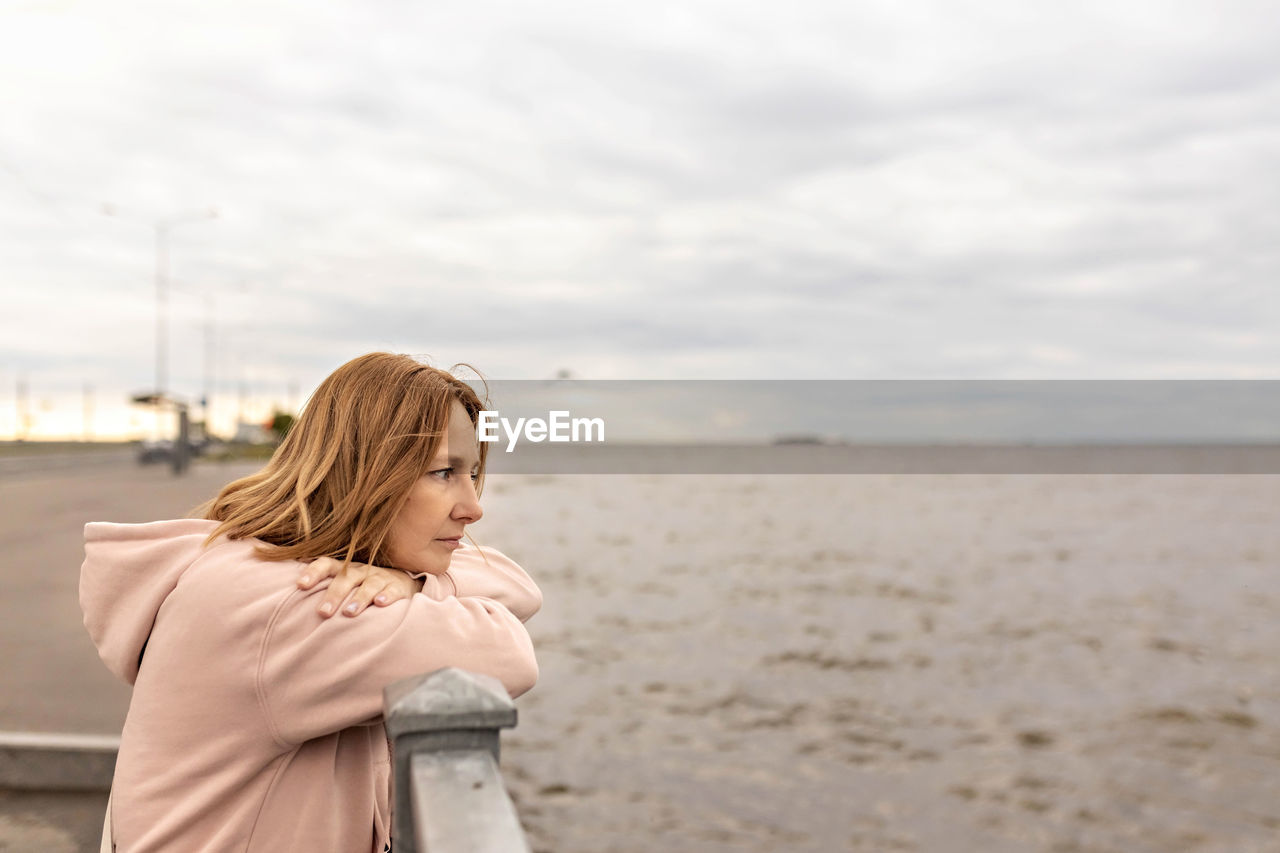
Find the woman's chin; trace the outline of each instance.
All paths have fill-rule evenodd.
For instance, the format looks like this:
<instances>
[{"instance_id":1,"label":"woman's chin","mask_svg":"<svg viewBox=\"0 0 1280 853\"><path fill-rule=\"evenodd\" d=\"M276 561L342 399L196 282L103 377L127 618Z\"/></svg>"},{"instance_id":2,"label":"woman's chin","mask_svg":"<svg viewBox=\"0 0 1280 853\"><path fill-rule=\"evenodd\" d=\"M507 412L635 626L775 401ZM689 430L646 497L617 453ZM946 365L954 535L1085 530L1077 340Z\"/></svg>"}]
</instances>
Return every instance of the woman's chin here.
<instances>
[{"instance_id":1,"label":"woman's chin","mask_svg":"<svg viewBox=\"0 0 1280 853\"><path fill-rule=\"evenodd\" d=\"M434 575L442 575L446 573L451 563L451 554L447 554L442 558L438 555L423 556L416 560L412 561L409 571L413 573L426 573Z\"/></svg>"}]
</instances>

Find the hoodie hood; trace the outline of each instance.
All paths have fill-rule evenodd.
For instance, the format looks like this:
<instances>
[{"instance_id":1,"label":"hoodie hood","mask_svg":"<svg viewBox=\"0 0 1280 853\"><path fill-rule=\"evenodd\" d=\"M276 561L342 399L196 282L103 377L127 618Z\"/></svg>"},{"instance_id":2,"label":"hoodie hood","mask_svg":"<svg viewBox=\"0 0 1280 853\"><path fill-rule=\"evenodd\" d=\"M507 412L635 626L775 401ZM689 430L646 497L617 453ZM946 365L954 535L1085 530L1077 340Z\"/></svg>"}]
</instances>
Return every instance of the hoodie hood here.
<instances>
[{"instance_id":1,"label":"hoodie hood","mask_svg":"<svg viewBox=\"0 0 1280 853\"><path fill-rule=\"evenodd\" d=\"M215 520L181 519L142 524L90 523L85 526L85 560L81 569L79 596L86 628L102 659L110 671L131 685L136 681L142 654L159 610L186 570L204 551L205 541L218 525Z\"/></svg>"}]
</instances>

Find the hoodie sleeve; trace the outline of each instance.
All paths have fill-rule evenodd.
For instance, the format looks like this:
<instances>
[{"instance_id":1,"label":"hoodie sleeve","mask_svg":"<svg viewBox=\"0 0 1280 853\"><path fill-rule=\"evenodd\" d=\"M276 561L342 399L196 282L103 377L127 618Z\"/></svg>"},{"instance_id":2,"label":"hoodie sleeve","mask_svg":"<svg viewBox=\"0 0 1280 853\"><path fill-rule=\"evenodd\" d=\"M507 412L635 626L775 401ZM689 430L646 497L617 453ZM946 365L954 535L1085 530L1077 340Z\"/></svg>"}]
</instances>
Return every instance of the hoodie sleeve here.
<instances>
[{"instance_id":1,"label":"hoodie sleeve","mask_svg":"<svg viewBox=\"0 0 1280 853\"><path fill-rule=\"evenodd\" d=\"M530 576L515 562L497 550L484 546L479 547L465 546L452 555L449 568L444 574L438 576L422 573L413 575L424 579L423 592L433 598L442 599L449 593L449 583L441 585L441 578L451 582L453 594L461 598L480 596L493 599L504 605L522 622L526 622L541 609L543 598L541 592Z\"/></svg>"},{"instance_id":2,"label":"hoodie sleeve","mask_svg":"<svg viewBox=\"0 0 1280 853\"><path fill-rule=\"evenodd\" d=\"M258 695L276 738L286 747L380 717L383 687L400 679L450 666L494 676L500 680L514 698L531 688L539 675L532 644L524 625L500 602L481 596L449 597L439 600L423 593L382 608L371 608L354 619L320 619L310 598L328 586L324 583L308 591L291 590L274 612L264 636L256 677Z\"/></svg>"}]
</instances>

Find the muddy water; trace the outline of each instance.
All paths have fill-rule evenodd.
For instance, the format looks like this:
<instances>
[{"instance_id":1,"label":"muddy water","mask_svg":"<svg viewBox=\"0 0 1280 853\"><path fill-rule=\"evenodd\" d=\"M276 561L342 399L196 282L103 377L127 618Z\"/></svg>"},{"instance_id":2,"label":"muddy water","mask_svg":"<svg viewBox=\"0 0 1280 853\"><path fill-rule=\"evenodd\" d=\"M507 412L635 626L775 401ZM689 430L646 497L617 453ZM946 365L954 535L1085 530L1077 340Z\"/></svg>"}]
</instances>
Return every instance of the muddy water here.
<instances>
[{"instance_id":1,"label":"muddy water","mask_svg":"<svg viewBox=\"0 0 1280 853\"><path fill-rule=\"evenodd\" d=\"M1280 524L1280 477L1248 476L693 476L494 477L476 537L510 552L533 572L547 598L531 626L543 671L538 688L520 700L521 726L504 740L504 768L536 851L1135 851L1280 849Z\"/></svg>"}]
</instances>

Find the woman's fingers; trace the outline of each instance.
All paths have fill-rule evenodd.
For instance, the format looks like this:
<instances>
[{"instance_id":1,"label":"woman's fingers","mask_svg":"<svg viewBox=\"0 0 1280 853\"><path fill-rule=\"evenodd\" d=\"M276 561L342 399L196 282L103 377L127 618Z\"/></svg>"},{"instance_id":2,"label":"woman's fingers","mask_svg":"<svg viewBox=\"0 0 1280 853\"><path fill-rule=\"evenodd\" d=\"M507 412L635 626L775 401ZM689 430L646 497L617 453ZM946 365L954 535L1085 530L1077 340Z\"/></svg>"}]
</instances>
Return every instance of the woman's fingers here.
<instances>
[{"instance_id":1,"label":"woman's fingers","mask_svg":"<svg viewBox=\"0 0 1280 853\"><path fill-rule=\"evenodd\" d=\"M386 586L374 598L374 604L381 606L387 606L393 602L409 598L422 589L421 582L405 573L401 572L390 573Z\"/></svg>"},{"instance_id":2,"label":"woman's fingers","mask_svg":"<svg viewBox=\"0 0 1280 853\"><path fill-rule=\"evenodd\" d=\"M318 608L320 615L326 618L335 614L348 598L352 591L363 583L370 567L353 563L335 577L325 592L321 603Z\"/></svg>"},{"instance_id":3,"label":"woman's fingers","mask_svg":"<svg viewBox=\"0 0 1280 853\"><path fill-rule=\"evenodd\" d=\"M358 615L372 603L382 606L410 597L422 587L418 581L401 571L359 563L351 563L344 569L341 560L323 556L312 562L298 579L298 587L308 590L326 578L333 577L317 609L324 619L340 612L348 616Z\"/></svg>"},{"instance_id":4,"label":"woman's fingers","mask_svg":"<svg viewBox=\"0 0 1280 853\"><path fill-rule=\"evenodd\" d=\"M304 566L301 576L298 578L297 585L303 589L309 589L324 578L336 576L342 569L342 562L331 557L321 557Z\"/></svg>"},{"instance_id":5,"label":"woman's fingers","mask_svg":"<svg viewBox=\"0 0 1280 853\"><path fill-rule=\"evenodd\" d=\"M369 577L358 587L352 593L343 606L342 611L345 616L355 616L365 609L386 587L386 581L378 578Z\"/></svg>"}]
</instances>

